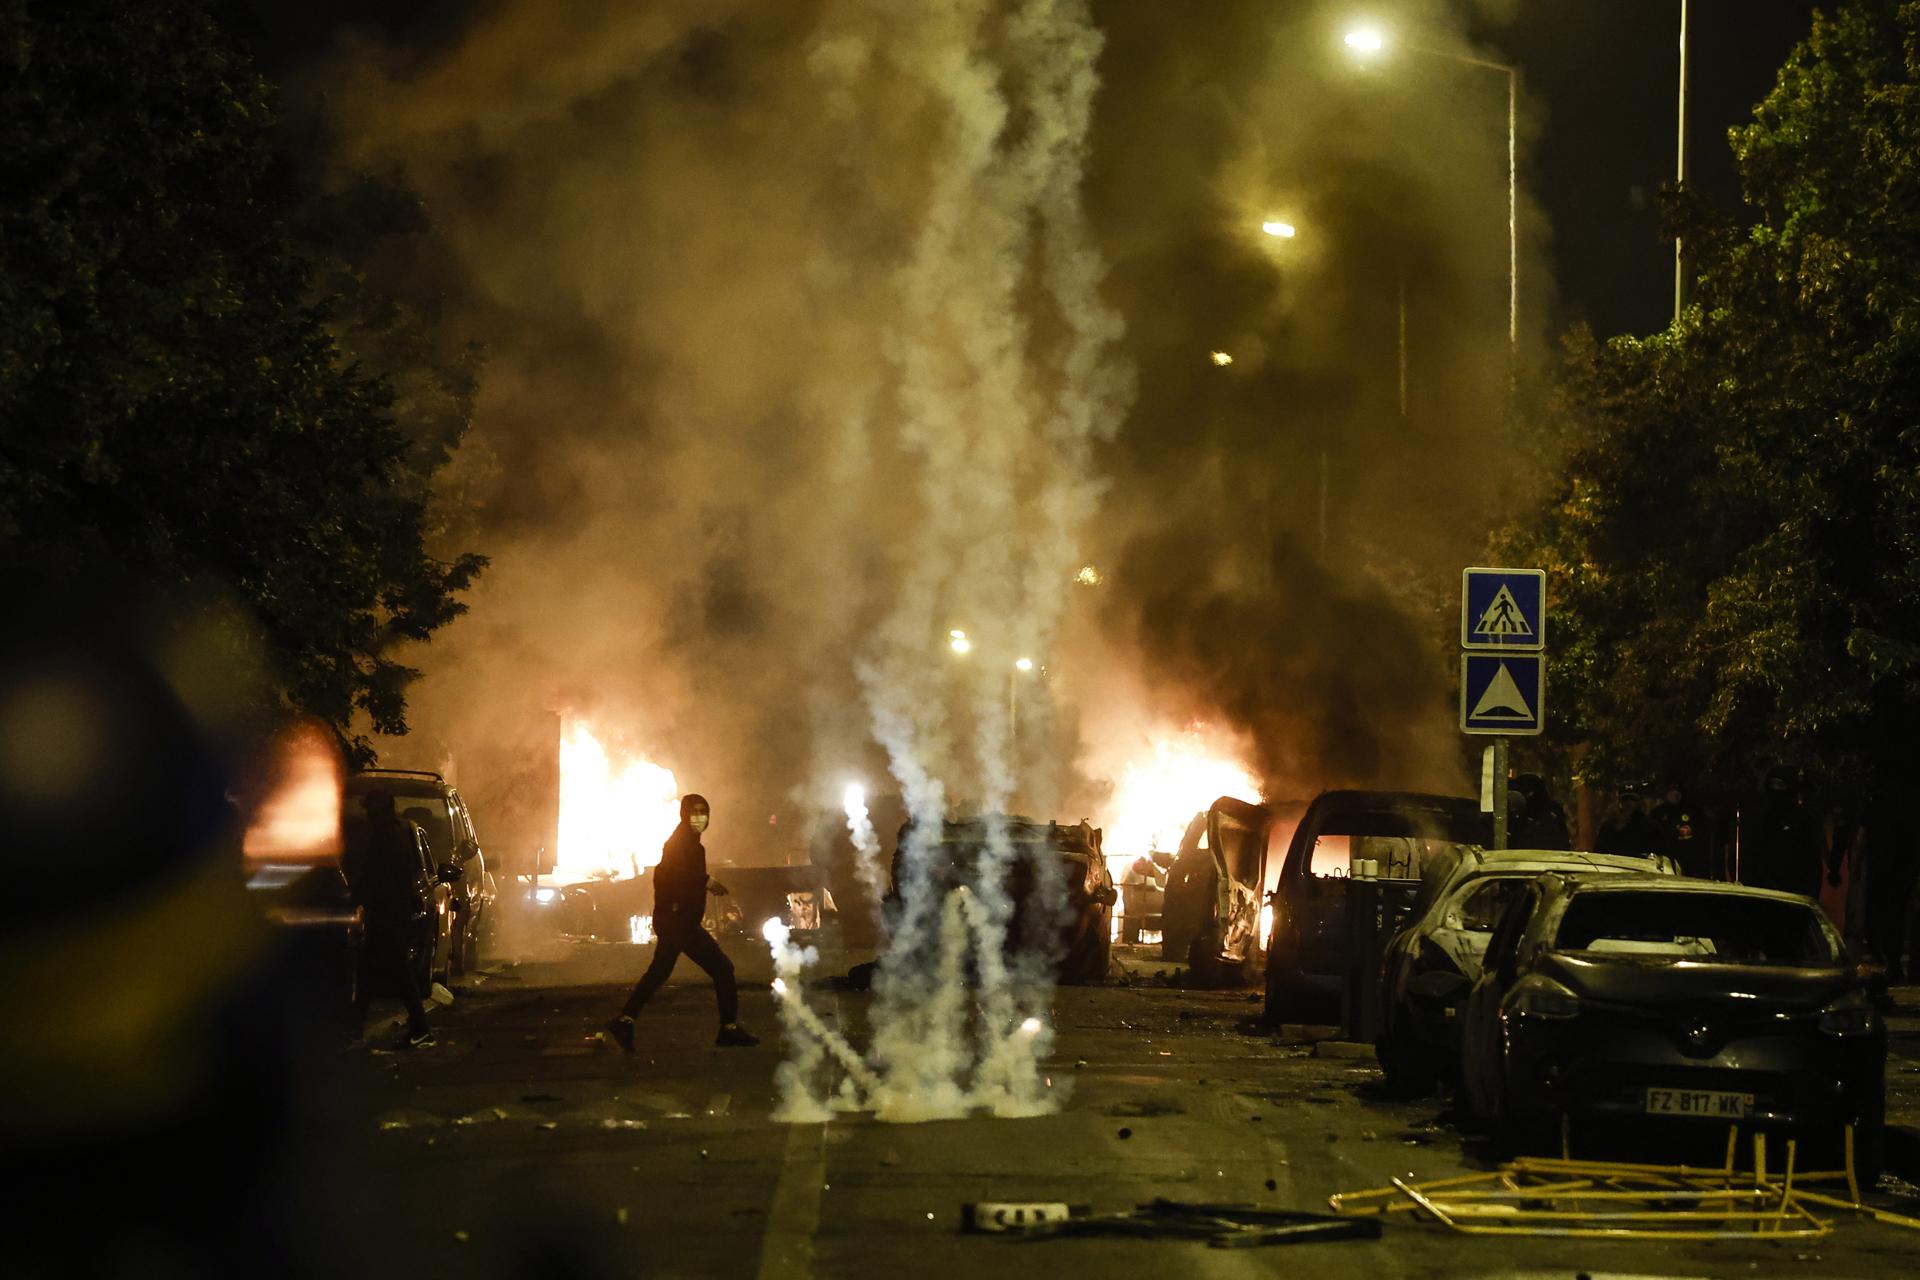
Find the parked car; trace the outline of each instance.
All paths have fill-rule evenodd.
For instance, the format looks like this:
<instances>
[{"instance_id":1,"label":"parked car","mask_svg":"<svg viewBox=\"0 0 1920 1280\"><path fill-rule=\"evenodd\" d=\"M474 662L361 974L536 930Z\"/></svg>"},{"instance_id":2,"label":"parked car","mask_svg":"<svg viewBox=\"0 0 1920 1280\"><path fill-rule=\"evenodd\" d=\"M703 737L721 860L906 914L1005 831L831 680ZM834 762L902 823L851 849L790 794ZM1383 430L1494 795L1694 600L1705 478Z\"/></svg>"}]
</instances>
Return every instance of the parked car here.
<instances>
[{"instance_id":1,"label":"parked car","mask_svg":"<svg viewBox=\"0 0 1920 1280\"><path fill-rule=\"evenodd\" d=\"M427 836L417 824L407 823L403 827L410 835L412 886L409 898L414 907L407 923L408 956L420 994L424 997L433 983L447 980L456 950L452 881L459 874L456 867L436 868ZM372 849L366 816L362 809L357 819L343 821L344 852L342 860L349 884L365 872ZM374 989L372 995L395 996L399 991Z\"/></svg>"},{"instance_id":2,"label":"parked car","mask_svg":"<svg viewBox=\"0 0 1920 1280\"><path fill-rule=\"evenodd\" d=\"M1452 1071L1459 1058L1459 1008L1480 972L1482 956L1500 914L1532 878L1550 871L1605 874L1678 874L1673 860L1659 855L1631 856L1545 850L1487 850L1465 846L1428 860L1407 926L1390 940L1381 965L1380 1022L1375 1051L1390 1086L1401 1092L1423 1093Z\"/></svg>"},{"instance_id":3,"label":"parked car","mask_svg":"<svg viewBox=\"0 0 1920 1280\"><path fill-rule=\"evenodd\" d=\"M1002 826L1012 851L1004 886L1013 906L1007 941L1011 952L1042 944L1042 930L1057 929L1058 977L1068 983L1104 980L1111 963L1112 913L1117 896L1101 847L1101 831L1084 822L1071 826L1019 817L995 816L943 822L938 840L927 853L928 885L937 895L974 882L983 852L989 847L991 827ZM897 846L893 861L893 888L889 896L889 909L898 910L900 896L912 887L903 877L902 852ZM1057 870L1053 875L1041 875L1042 859L1052 859ZM1043 900L1038 894L1051 888L1060 897ZM911 827L902 828L901 842L910 840Z\"/></svg>"},{"instance_id":4,"label":"parked car","mask_svg":"<svg viewBox=\"0 0 1920 1280\"><path fill-rule=\"evenodd\" d=\"M1312 801L1293 833L1271 899L1273 918L1267 949L1265 1012L1268 1022L1305 1021L1338 1007L1350 960L1347 890L1356 876L1375 882L1388 917L1358 945L1383 947L1414 906L1424 868L1435 858L1457 858L1466 847L1491 844L1491 816L1482 812L1476 799L1410 792L1341 790L1324 792Z\"/></svg>"},{"instance_id":5,"label":"parked car","mask_svg":"<svg viewBox=\"0 0 1920 1280\"><path fill-rule=\"evenodd\" d=\"M459 976L477 967L493 930L496 888L468 810L457 789L436 772L389 769L359 771L348 778L343 799L343 820L348 826L365 820L364 796L375 790L394 795L397 815L424 831L430 854L430 880L441 880L448 885L452 943L448 962L436 971Z\"/></svg>"},{"instance_id":6,"label":"parked car","mask_svg":"<svg viewBox=\"0 0 1920 1280\"><path fill-rule=\"evenodd\" d=\"M1461 1087L1467 1107L1516 1146L1527 1143L1561 1116L1619 1121L1637 1117L1693 1126L1734 1122L1797 1134L1803 1147L1836 1144L1845 1124L1856 1125L1856 1157L1870 1185L1881 1159L1887 1038L1861 969L1851 962L1834 927L1812 899L1781 892L1679 877L1548 873L1529 883L1499 919L1462 1018Z\"/></svg>"}]
</instances>

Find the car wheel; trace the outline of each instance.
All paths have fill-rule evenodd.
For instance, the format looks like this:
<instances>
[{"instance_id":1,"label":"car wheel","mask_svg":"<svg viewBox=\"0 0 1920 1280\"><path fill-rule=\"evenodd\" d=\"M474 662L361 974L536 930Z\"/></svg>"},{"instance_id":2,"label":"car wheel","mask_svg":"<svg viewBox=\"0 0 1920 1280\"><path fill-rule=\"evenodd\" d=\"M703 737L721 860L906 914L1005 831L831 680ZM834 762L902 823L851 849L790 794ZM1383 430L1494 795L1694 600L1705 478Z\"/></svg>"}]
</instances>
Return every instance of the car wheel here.
<instances>
[{"instance_id":1,"label":"car wheel","mask_svg":"<svg viewBox=\"0 0 1920 1280\"><path fill-rule=\"evenodd\" d=\"M1422 1097L1432 1092L1438 1083L1439 1075L1430 1053L1397 1026L1403 1019L1395 1017L1390 1009L1385 1029L1376 1044L1376 1056L1390 1091L1401 1097Z\"/></svg>"},{"instance_id":2,"label":"car wheel","mask_svg":"<svg viewBox=\"0 0 1920 1280\"><path fill-rule=\"evenodd\" d=\"M1062 965L1062 981L1071 984L1085 984L1103 981L1106 977L1111 963L1110 917L1100 915L1086 921Z\"/></svg>"},{"instance_id":3,"label":"car wheel","mask_svg":"<svg viewBox=\"0 0 1920 1280\"><path fill-rule=\"evenodd\" d=\"M1302 1015L1304 1000L1298 979L1270 955L1267 972L1264 1019L1268 1026L1278 1028L1282 1023L1303 1021Z\"/></svg>"}]
</instances>

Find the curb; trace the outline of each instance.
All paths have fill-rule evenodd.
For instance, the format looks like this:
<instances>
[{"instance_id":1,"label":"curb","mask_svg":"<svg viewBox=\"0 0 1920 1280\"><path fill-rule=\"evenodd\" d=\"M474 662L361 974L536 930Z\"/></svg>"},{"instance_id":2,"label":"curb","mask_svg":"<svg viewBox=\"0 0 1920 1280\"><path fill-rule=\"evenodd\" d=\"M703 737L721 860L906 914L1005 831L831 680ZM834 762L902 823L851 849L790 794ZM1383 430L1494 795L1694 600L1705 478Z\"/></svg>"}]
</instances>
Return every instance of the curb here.
<instances>
[{"instance_id":1,"label":"curb","mask_svg":"<svg viewBox=\"0 0 1920 1280\"><path fill-rule=\"evenodd\" d=\"M1920 1127L1891 1124L1886 1125L1884 1140L1885 1170L1907 1181L1920 1183Z\"/></svg>"}]
</instances>

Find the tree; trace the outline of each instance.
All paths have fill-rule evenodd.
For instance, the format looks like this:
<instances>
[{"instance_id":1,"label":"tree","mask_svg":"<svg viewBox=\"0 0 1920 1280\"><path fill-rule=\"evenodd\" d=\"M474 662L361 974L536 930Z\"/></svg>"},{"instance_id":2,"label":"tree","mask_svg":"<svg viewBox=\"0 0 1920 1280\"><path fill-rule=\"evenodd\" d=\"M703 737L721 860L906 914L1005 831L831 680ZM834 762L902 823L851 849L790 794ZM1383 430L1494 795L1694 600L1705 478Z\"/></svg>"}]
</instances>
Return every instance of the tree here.
<instances>
[{"instance_id":1,"label":"tree","mask_svg":"<svg viewBox=\"0 0 1920 1280\"><path fill-rule=\"evenodd\" d=\"M1815 21L1749 124L1730 135L1743 183L1743 227L1683 195L1671 211L1685 234L1695 277L1688 311L1670 332L1597 344L1582 333L1570 338L1545 431L1561 463L1544 503L1503 536L1503 551L1546 564L1556 605L1555 700L1560 740L1588 745L1587 773L1614 778L1686 766L1735 786L1776 760L1803 765L1841 791L1907 774L1920 759L1911 739L1920 701L1920 97L1920 3L1859 0Z\"/></svg>"},{"instance_id":2,"label":"tree","mask_svg":"<svg viewBox=\"0 0 1920 1280\"><path fill-rule=\"evenodd\" d=\"M50 576L81 583L108 572L164 592L215 586L244 604L287 704L322 717L348 736L357 722L384 734L405 732L405 688L415 673L394 657L403 643L424 640L465 608L457 598L485 562L471 553L435 559L422 536L432 458L422 464L395 418L393 382L343 358L332 329L333 303L317 291L308 196L276 146L273 92L198 0L163 0L131 7L95 0L48 6L0 1L0 452L0 549Z\"/></svg>"}]
</instances>

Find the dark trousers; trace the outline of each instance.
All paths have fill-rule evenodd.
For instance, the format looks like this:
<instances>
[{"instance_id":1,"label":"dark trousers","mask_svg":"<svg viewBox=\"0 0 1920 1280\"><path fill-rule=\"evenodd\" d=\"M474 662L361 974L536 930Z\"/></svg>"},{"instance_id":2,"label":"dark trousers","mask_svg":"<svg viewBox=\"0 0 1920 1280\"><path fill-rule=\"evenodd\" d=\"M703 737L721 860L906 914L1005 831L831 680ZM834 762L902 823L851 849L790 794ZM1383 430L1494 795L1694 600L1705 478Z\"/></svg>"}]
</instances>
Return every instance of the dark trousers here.
<instances>
[{"instance_id":1,"label":"dark trousers","mask_svg":"<svg viewBox=\"0 0 1920 1280\"><path fill-rule=\"evenodd\" d=\"M663 916L656 914L656 937L654 954L651 963L632 991L623 1010L624 1016L632 1018L666 981L680 956L684 954L708 974L714 983L718 1004L720 1021L723 1026L735 1022L737 1017L737 992L733 965L712 936L696 922L689 925L670 922Z\"/></svg>"},{"instance_id":2,"label":"dark trousers","mask_svg":"<svg viewBox=\"0 0 1920 1280\"><path fill-rule=\"evenodd\" d=\"M405 934L399 926L369 921L362 944L356 996L356 1009L360 1024L364 1026L375 981L399 995L407 1010L409 1031L417 1032L426 1030L427 1020Z\"/></svg>"}]
</instances>

